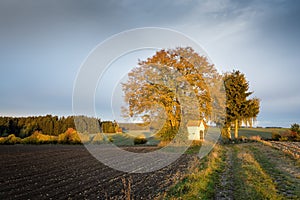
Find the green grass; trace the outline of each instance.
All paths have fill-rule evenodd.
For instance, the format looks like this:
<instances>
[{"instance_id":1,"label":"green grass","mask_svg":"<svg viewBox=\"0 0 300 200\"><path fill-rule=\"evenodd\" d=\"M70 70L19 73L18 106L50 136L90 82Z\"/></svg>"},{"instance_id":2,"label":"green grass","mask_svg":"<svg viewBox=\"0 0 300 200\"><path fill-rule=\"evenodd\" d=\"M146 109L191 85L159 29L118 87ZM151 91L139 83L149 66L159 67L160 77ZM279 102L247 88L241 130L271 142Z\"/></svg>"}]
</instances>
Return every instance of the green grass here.
<instances>
[{"instance_id":1,"label":"green grass","mask_svg":"<svg viewBox=\"0 0 300 200\"><path fill-rule=\"evenodd\" d=\"M289 174L283 173L283 171L275 168L273 163L268 156L263 155L261 151L268 151L270 147L265 146L259 143L245 143L247 144L223 145L216 145L216 147L208 156L201 160L195 160L189 170L182 180L170 188L164 197L166 199L214 199L218 193L222 188L229 192L225 193L235 199L270 199L274 200L290 198L293 199L297 199L300 195L300 194L297 190L299 187L299 181L291 178ZM281 180L280 184L276 182L275 178ZM191 152L195 151L191 148ZM227 166L232 166L229 168L225 167Z\"/></svg>"},{"instance_id":2,"label":"green grass","mask_svg":"<svg viewBox=\"0 0 300 200\"><path fill-rule=\"evenodd\" d=\"M185 153L186 154L196 154L200 151L201 145L201 144L197 145L193 145L186 150Z\"/></svg>"},{"instance_id":3,"label":"green grass","mask_svg":"<svg viewBox=\"0 0 300 200\"><path fill-rule=\"evenodd\" d=\"M284 199L281 195L277 194L276 186L273 181L271 177L264 170L256 160L252 152L246 149L242 149L242 145L236 145L232 148L234 148L233 164L234 167L233 171L234 175L234 198L237 199L270 199L274 200L279 199Z\"/></svg>"},{"instance_id":4,"label":"green grass","mask_svg":"<svg viewBox=\"0 0 300 200\"><path fill-rule=\"evenodd\" d=\"M215 187L218 181L218 177L224 166L225 152L221 147L217 145L212 152L208 156L203 159L199 161L199 160L194 161L194 166L191 166L190 173L183 178L183 180L178 183L169 190L166 195L164 199L211 199L214 197Z\"/></svg>"},{"instance_id":5,"label":"green grass","mask_svg":"<svg viewBox=\"0 0 300 200\"><path fill-rule=\"evenodd\" d=\"M281 159L285 159L285 163L289 159L284 157L284 152L279 152L272 150L276 154L273 159L269 157L264 155L260 152L262 148L260 149L256 146L251 146L248 148L253 151L255 159L260 163L260 165L264 170L264 171L268 172L274 181L277 179L277 183L278 182L276 186L277 190L284 191L289 191L295 195L288 198L292 199L296 199L300 196L300 192L299 187L300 187L299 178L294 177L292 176L288 173L273 166L277 166L274 162L274 158L276 161L276 157L280 157ZM262 147L265 148L267 147Z\"/></svg>"},{"instance_id":6,"label":"green grass","mask_svg":"<svg viewBox=\"0 0 300 200\"><path fill-rule=\"evenodd\" d=\"M108 139L112 141L112 143L118 146L134 146L134 137L131 135L126 134L122 133L115 133L117 134L111 133L113 134L105 134ZM160 141L154 137L149 137L151 138L145 138L147 139L147 143L142 145L147 146L157 145Z\"/></svg>"}]
</instances>

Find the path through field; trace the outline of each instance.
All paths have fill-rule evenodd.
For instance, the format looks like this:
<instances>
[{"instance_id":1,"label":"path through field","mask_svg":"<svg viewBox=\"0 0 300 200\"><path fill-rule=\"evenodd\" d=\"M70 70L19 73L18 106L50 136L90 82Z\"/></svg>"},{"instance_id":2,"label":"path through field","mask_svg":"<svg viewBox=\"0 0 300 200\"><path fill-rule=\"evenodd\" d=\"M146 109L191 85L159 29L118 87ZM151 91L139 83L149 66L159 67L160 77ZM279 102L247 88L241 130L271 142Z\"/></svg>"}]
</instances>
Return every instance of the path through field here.
<instances>
[{"instance_id":1,"label":"path through field","mask_svg":"<svg viewBox=\"0 0 300 200\"><path fill-rule=\"evenodd\" d=\"M225 166L223 170L219 175L219 179L216 188L215 199L291 199L300 199L300 167L299 160L293 158L282 151L282 150L269 147L260 143L245 143L247 144L229 145L225 145L226 158L224 162ZM289 148L293 149L296 147L292 146Z\"/></svg>"}]
</instances>

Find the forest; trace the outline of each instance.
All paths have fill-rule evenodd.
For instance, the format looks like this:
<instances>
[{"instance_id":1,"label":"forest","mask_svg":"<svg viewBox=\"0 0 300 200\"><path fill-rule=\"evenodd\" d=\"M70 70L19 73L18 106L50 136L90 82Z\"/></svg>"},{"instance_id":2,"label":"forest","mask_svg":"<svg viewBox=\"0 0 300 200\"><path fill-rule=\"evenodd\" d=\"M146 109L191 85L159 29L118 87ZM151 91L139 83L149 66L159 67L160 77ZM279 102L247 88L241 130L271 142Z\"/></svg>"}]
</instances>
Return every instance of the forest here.
<instances>
[{"instance_id":1,"label":"forest","mask_svg":"<svg viewBox=\"0 0 300 200\"><path fill-rule=\"evenodd\" d=\"M102 121L99 119L90 117L82 116L75 116L61 117L49 115L44 116L40 116L18 117L0 117L0 137L5 137L13 133L16 137L25 138L31 135L37 131L45 135L56 136L67 131L69 128L76 129L75 122L74 120L76 120L78 128L80 127L80 132L97 133L101 131L108 133L112 133L116 132L117 128L117 123L110 121ZM90 121L97 122L95 123L90 123Z\"/></svg>"}]
</instances>

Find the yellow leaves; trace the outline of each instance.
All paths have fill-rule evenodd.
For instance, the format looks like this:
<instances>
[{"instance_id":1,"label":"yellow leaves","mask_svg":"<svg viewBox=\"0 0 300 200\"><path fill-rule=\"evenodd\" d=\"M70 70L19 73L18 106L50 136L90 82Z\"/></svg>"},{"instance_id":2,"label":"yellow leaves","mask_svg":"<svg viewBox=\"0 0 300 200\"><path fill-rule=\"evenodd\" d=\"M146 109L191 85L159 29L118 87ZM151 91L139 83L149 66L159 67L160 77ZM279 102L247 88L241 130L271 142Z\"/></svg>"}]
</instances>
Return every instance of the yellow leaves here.
<instances>
[{"instance_id":1,"label":"yellow leaves","mask_svg":"<svg viewBox=\"0 0 300 200\"><path fill-rule=\"evenodd\" d=\"M27 137L22 140L23 143L45 143L57 140L57 136L52 136L43 134L39 131L35 131L31 136Z\"/></svg>"},{"instance_id":2,"label":"yellow leaves","mask_svg":"<svg viewBox=\"0 0 300 200\"><path fill-rule=\"evenodd\" d=\"M160 50L153 56L148 58L144 61L139 61L138 66L128 73L129 80L123 84L123 90L125 94L125 100L128 105L131 116L142 116L146 113L155 113L152 104L156 104L163 107L167 116L168 120L170 120L172 125L177 125L181 118L181 114L182 104L185 104L185 109L189 108L190 115L194 115L195 111L198 111L202 117L208 117L212 110L212 102L210 93L210 89L214 89L215 77L219 77L213 65L208 63L207 58L199 55L190 47L172 49ZM206 79L208 79L208 83L206 83ZM185 113L187 116L189 113Z\"/></svg>"}]
</instances>

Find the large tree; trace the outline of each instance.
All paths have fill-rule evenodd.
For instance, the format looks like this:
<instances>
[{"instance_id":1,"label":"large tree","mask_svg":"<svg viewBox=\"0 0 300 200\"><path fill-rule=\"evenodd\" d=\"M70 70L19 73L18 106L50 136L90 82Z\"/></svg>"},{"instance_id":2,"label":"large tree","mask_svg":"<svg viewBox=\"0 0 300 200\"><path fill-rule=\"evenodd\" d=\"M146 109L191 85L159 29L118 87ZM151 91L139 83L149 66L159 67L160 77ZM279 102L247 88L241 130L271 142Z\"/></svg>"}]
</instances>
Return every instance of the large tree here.
<instances>
[{"instance_id":1,"label":"large tree","mask_svg":"<svg viewBox=\"0 0 300 200\"><path fill-rule=\"evenodd\" d=\"M249 92L249 84L246 79L244 74L239 71L233 71L233 72L225 74L224 78L224 82L226 93L226 112L225 125L227 137L231 138L230 128L233 123L235 127L234 134L235 138L238 138L238 129L241 123L250 124L248 125L252 126L253 122L256 118L259 112L260 101L258 98L246 99L254 92Z\"/></svg>"},{"instance_id":2,"label":"large tree","mask_svg":"<svg viewBox=\"0 0 300 200\"><path fill-rule=\"evenodd\" d=\"M155 117L156 121L160 119L163 121L163 128L161 134L163 140L171 140L174 136L180 125L183 113L185 115L191 114L190 118L210 119L216 116L211 115L216 103L211 97L216 95L212 91L219 84L220 77L213 65L208 62L207 58L197 54L192 48L188 47L187 48L165 49L156 52L156 54L144 61L139 61L137 66L128 74L128 81L123 84L123 90L125 94L125 101L129 105L124 111L125 115L131 117L140 117L149 120L149 116ZM195 116L195 110L197 113Z\"/></svg>"}]
</instances>

